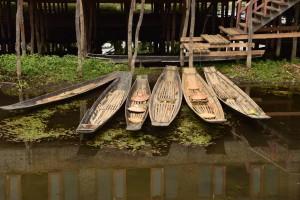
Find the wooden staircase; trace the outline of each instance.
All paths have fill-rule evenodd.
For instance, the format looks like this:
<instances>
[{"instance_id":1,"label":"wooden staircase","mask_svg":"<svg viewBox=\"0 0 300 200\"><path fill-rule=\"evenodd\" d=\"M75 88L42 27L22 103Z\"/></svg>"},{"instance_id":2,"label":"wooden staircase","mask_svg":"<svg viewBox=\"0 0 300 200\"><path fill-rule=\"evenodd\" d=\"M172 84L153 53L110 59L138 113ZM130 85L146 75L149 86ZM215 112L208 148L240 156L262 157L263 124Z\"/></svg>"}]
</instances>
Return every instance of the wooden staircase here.
<instances>
[{"instance_id":1,"label":"wooden staircase","mask_svg":"<svg viewBox=\"0 0 300 200\"><path fill-rule=\"evenodd\" d=\"M298 3L300 3L300 0L251 0L253 1L238 0L237 3L237 20L236 27L245 33L248 32L248 18L250 12L252 12L252 16L253 32L257 31L269 23L273 20Z\"/></svg>"}]
</instances>

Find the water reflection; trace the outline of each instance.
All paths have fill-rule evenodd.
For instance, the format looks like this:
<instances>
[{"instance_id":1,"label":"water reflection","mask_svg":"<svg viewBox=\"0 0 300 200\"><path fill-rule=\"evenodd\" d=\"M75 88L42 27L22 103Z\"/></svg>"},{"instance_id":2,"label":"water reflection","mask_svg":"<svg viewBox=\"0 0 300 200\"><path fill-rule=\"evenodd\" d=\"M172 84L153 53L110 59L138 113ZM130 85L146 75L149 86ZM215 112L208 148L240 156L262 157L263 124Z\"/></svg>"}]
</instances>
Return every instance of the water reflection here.
<instances>
[{"instance_id":1,"label":"water reflection","mask_svg":"<svg viewBox=\"0 0 300 200\"><path fill-rule=\"evenodd\" d=\"M208 154L203 148L189 147L173 144L168 155L158 157L141 155L115 150L100 150L88 157L89 148L84 155L80 149L86 147L77 147L73 145L64 145L46 146L42 145L31 147L31 153L32 162L27 162L25 147L8 146L0 148L0 200L7 200L28 199L33 200L43 199L56 200L62 199L66 200L87 199L104 200L117 199L121 200L130 199L134 200L149 199L226 199L259 199L263 198L272 199L288 199L295 200L300 198L300 149L292 150L275 142L281 150L275 151L276 159L272 158L270 146L253 147L241 140L230 136L224 142L225 154L216 153L212 151Z\"/></svg>"}]
</instances>

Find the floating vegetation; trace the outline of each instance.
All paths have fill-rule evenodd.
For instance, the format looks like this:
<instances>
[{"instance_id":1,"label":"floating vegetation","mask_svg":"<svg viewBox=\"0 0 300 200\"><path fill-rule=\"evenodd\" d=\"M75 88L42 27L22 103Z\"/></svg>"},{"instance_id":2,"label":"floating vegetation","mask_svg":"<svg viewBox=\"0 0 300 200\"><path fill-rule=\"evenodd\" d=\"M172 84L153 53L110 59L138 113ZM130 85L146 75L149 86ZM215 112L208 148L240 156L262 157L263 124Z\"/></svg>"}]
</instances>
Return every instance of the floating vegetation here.
<instances>
[{"instance_id":1,"label":"floating vegetation","mask_svg":"<svg viewBox=\"0 0 300 200\"><path fill-rule=\"evenodd\" d=\"M13 142L38 142L43 140L58 139L65 139L74 137L75 133L74 128L49 127L49 122L54 115L58 113L61 115L63 112L71 109L75 109L77 106L77 102L70 104L60 105L50 109L44 109L40 111L35 112L35 113L22 116L17 116L7 119L5 119L0 123L1 129L0 133L5 140Z\"/></svg>"},{"instance_id":2,"label":"floating vegetation","mask_svg":"<svg viewBox=\"0 0 300 200\"><path fill-rule=\"evenodd\" d=\"M125 123L114 123L114 127L106 127L96 134L96 137L87 141L87 145L99 148L108 147L112 148L123 149L134 151L141 150L150 150L154 154L161 154L168 151L169 146L173 143L177 143L190 146L207 146L212 144L213 140L221 136L224 128L221 126L211 126L205 123L184 105L180 113L180 116L168 127L152 127L149 121L144 126L143 130L136 132L125 131ZM114 121L122 122L121 115Z\"/></svg>"}]
</instances>

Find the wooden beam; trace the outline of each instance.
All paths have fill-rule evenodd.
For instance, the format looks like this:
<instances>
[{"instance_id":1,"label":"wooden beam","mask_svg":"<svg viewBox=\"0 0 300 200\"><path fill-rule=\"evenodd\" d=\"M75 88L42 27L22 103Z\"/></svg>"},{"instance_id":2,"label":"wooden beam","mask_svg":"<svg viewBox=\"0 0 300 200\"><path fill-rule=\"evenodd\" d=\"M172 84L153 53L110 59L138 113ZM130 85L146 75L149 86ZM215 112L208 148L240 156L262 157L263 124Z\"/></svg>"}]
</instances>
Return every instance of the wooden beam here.
<instances>
[{"instance_id":1,"label":"wooden beam","mask_svg":"<svg viewBox=\"0 0 300 200\"><path fill-rule=\"evenodd\" d=\"M207 55L206 56L218 57L231 56L247 56L248 54L248 52L246 51L212 51ZM266 50L252 50L252 56L260 56L264 55L265 51Z\"/></svg>"},{"instance_id":2,"label":"wooden beam","mask_svg":"<svg viewBox=\"0 0 300 200\"><path fill-rule=\"evenodd\" d=\"M269 112L266 114L272 117L289 117L296 116L300 116L300 112Z\"/></svg>"},{"instance_id":3,"label":"wooden beam","mask_svg":"<svg viewBox=\"0 0 300 200\"><path fill-rule=\"evenodd\" d=\"M248 43L233 43L227 44L217 45L206 43L194 43L192 46L195 48L202 48L211 49L228 48L245 48L249 46ZM184 43L183 45L185 49L189 50L189 43ZM252 49L255 45L253 42L251 45Z\"/></svg>"},{"instance_id":4,"label":"wooden beam","mask_svg":"<svg viewBox=\"0 0 300 200\"><path fill-rule=\"evenodd\" d=\"M293 31L294 32L300 30L300 26L296 25L292 25L294 26L285 26L269 27L264 27L258 30L257 33L263 33L278 32L289 32Z\"/></svg>"},{"instance_id":5,"label":"wooden beam","mask_svg":"<svg viewBox=\"0 0 300 200\"><path fill-rule=\"evenodd\" d=\"M265 39L269 39L286 38L296 38L300 37L300 32L292 32L288 33L277 33L261 34L253 34L252 39L254 40ZM235 36L229 36L229 40L247 40L248 38L248 36L246 35L237 35Z\"/></svg>"}]
</instances>

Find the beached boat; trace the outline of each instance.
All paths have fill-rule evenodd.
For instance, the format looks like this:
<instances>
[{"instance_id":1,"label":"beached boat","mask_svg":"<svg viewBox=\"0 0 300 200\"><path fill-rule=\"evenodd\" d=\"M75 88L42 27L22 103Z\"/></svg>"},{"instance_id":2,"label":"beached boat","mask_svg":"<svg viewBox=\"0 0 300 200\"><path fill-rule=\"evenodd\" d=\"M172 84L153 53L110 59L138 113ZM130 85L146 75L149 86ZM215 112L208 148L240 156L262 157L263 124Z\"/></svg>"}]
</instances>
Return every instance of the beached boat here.
<instances>
[{"instance_id":1,"label":"beached boat","mask_svg":"<svg viewBox=\"0 0 300 200\"><path fill-rule=\"evenodd\" d=\"M132 87L126 102L125 111L125 115L127 126L126 130L133 130L131 131L140 130L148 115L149 100L151 95L151 91L148 80L148 76L146 75L138 75L135 82Z\"/></svg>"},{"instance_id":2,"label":"beached boat","mask_svg":"<svg viewBox=\"0 0 300 200\"><path fill-rule=\"evenodd\" d=\"M182 95L180 75L179 76L178 70L176 66L167 66L163 72L158 79L153 89L152 95L150 99L149 108L149 112L151 121L153 126L168 126L174 120L180 109L182 100Z\"/></svg>"},{"instance_id":3,"label":"beached boat","mask_svg":"<svg viewBox=\"0 0 300 200\"><path fill-rule=\"evenodd\" d=\"M103 76L101 76L93 80L86 81L82 83L77 84L61 89L57 91L53 92L43 95L24 101L14 104L0 107L0 109L5 110L17 110L22 109L31 108L51 103L67 99L93 90L116 79L119 75L119 72L114 72Z\"/></svg>"},{"instance_id":4,"label":"beached boat","mask_svg":"<svg viewBox=\"0 0 300 200\"><path fill-rule=\"evenodd\" d=\"M130 72L120 72L119 77L108 86L105 91L101 93L101 94L90 109L86 112L81 122L76 131L79 133L92 133L99 129L103 125L119 110L125 101L127 97L130 90L132 80L132 76Z\"/></svg>"},{"instance_id":5,"label":"beached boat","mask_svg":"<svg viewBox=\"0 0 300 200\"><path fill-rule=\"evenodd\" d=\"M187 103L190 108L201 118L206 122L215 123L222 123L226 121L222 107L214 92L197 72L195 68L184 68L182 76L182 87L184 96Z\"/></svg>"},{"instance_id":6,"label":"beached boat","mask_svg":"<svg viewBox=\"0 0 300 200\"><path fill-rule=\"evenodd\" d=\"M207 81L209 85L213 88L219 99L227 105L242 114L251 118L258 119L267 119L271 118L267 115L265 113L249 96L230 80L228 78L218 71L213 67L205 67L204 69L204 73Z\"/></svg>"}]
</instances>

